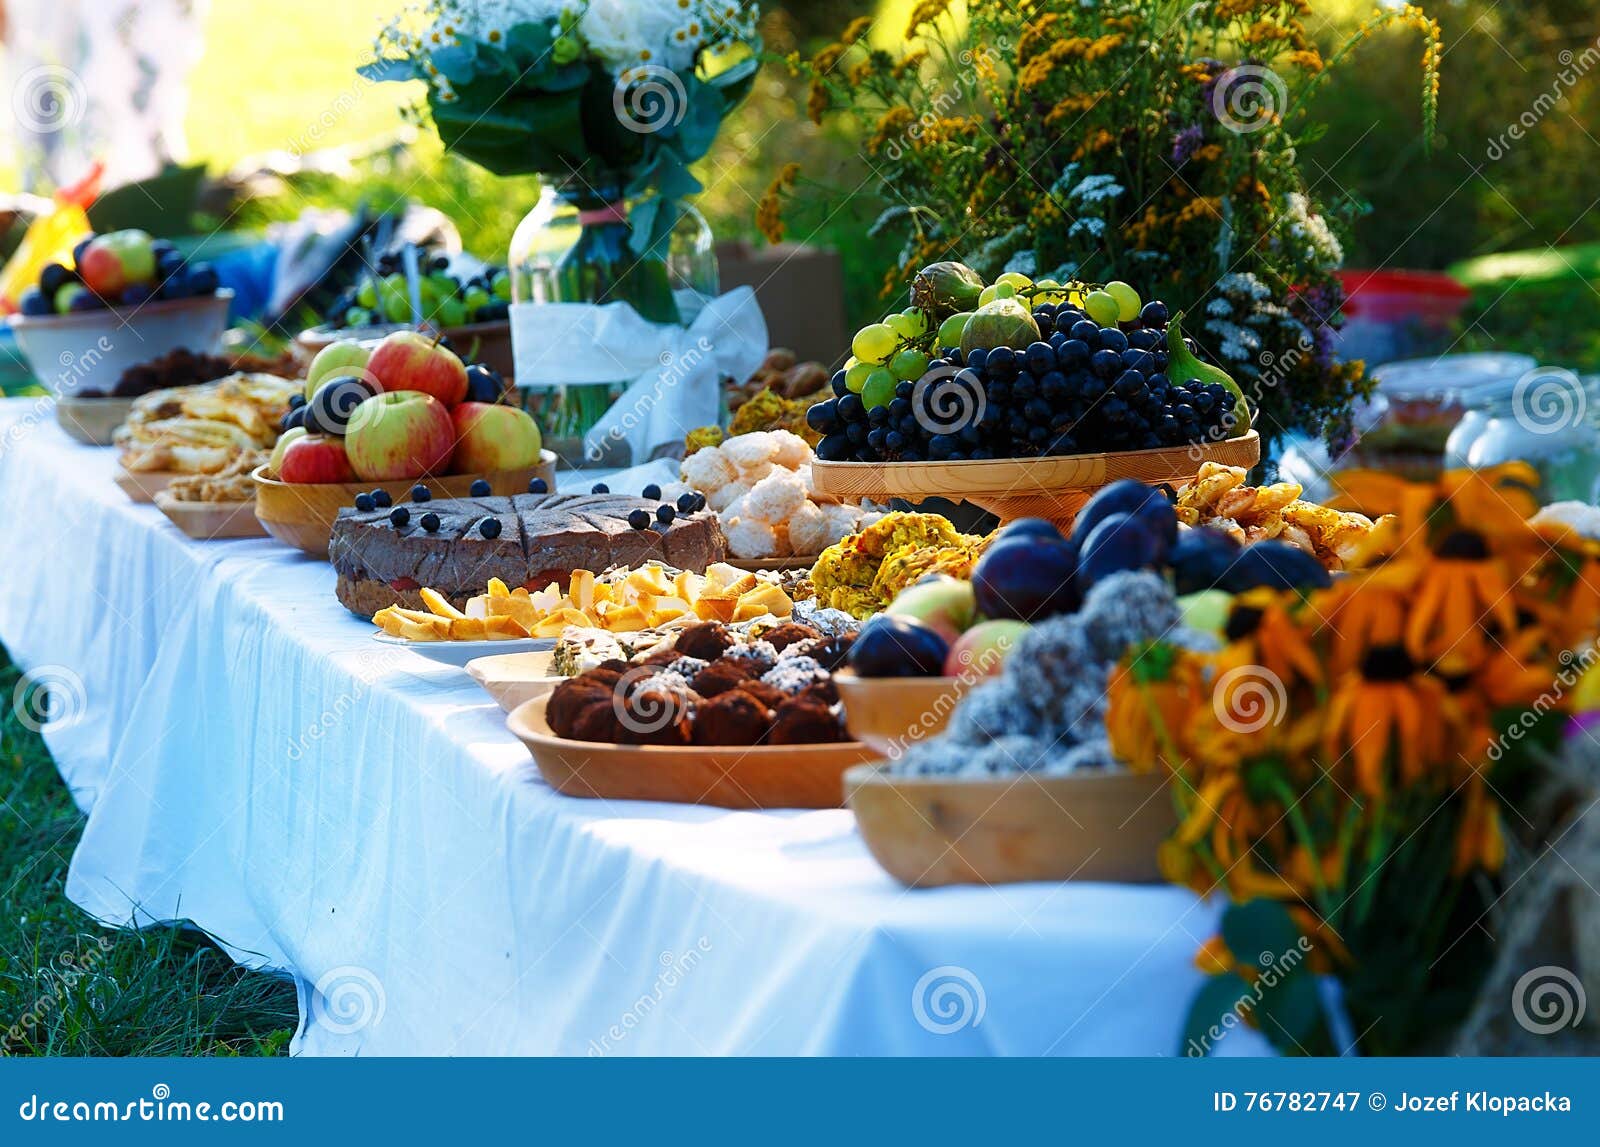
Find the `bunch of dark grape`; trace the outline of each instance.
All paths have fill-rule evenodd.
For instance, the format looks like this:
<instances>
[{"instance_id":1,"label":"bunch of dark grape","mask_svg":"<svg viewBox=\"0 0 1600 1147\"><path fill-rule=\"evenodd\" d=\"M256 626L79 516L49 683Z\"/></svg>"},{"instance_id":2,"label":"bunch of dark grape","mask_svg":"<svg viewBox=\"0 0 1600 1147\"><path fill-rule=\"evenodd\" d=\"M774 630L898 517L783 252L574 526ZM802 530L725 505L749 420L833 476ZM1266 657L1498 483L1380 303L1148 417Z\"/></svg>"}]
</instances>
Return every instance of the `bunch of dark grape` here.
<instances>
[{"instance_id":1,"label":"bunch of dark grape","mask_svg":"<svg viewBox=\"0 0 1600 1147\"><path fill-rule=\"evenodd\" d=\"M1102 324L1073 304L1041 304L1031 309L1042 338L1020 351L1005 347L963 355L959 349L943 346L918 381L897 381L891 401L870 408L847 387L843 370L833 377L834 397L810 408L808 425L825 436L816 448L818 458L831 461L935 461L1033 457L1176 447L1226 439L1236 424L1232 392L1220 384L1168 377L1166 331L1169 315L1166 304L1154 300L1133 311L1127 321Z\"/></svg>"}]
</instances>

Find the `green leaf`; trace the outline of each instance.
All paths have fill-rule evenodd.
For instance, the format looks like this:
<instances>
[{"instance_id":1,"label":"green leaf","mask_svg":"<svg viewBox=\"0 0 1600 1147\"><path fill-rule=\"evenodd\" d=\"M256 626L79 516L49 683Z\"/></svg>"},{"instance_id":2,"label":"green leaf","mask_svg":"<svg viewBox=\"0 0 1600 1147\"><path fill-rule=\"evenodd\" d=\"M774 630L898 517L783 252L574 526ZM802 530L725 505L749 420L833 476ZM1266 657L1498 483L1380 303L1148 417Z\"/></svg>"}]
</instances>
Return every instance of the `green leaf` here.
<instances>
[{"instance_id":1,"label":"green leaf","mask_svg":"<svg viewBox=\"0 0 1600 1147\"><path fill-rule=\"evenodd\" d=\"M1290 953L1299 951L1301 932L1281 903L1266 899L1255 899L1242 904L1231 904L1223 915L1221 923L1222 938L1239 963L1264 968L1280 962ZM1295 961L1294 968L1304 967L1303 953Z\"/></svg>"},{"instance_id":2,"label":"green leaf","mask_svg":"<svg viewBox=\"0 0 1600 1147\"><path fill-rule=\"evenodd\" d=\"M432 52L429 58L441 74L454 86L462 86L470 83L477 74L475 54L471 47L464 45L447 45Z\"/></svg>"},{"instance_id":3,"label":"green leaf","mask_svg":"<svg viewBox=\"0 0 1600 1147\"><path fill-rule=\"evenodd\" d=\"M1254 992L1238 974L1226 973L1208 978L1196 994L1186 1019L1178 1054L1197 1058L1209 1055L1221 1037L1243 1025L1241 1001L1254 1002ZM1225 1021L1230 1014L1233 1018Z\"/></svg>"},{"instance_id":4,"label":"green leaf","mask_svg":"<svg viewBox=\"0 0 1600 1147\"><path fill-rule=\"evenodd\" d=\"M688 198L699 193L704 188L674 151L663 147L658 154L653 181L659 195L667 200Z\"/></svg>"},{"instance_id":5,"label":"green leaf","mask_svg":"<svg viewBox=\"0 0 1600 1147\"><path fill-rule=\"evenodd\" d=\"M414 65L407 60L391 59L379 59L359 67L357 71L360 76L374 82L402 82L420 78Z\"/></svg>"},{"instance_id":6,"label":"green leaf","mask_svg":"<svg viewBox=\"0 0 1600 1147\"><path fill-rule=\"evenodd\" d=\"M691 78L685 88L687 102L683 119L667 135L675 140L679 150L687 162L694 162L705 155L714 141L728 108L721 94L708 85Z\"/></svg>"},{"instance_id":7,"label":"green leaf","mask_svg":"<svg viewBox=\"0 0 1600 1147\"><path fill-rule=\"evenodd\" d=\"M506 38L508 53L520 71L530 72L530 79L554 68L554 63L550 56L553 40L551 29L545 24L524 22L513 25L507 32Z\"/></svg>"},{"instance_id":8,"label":"green leaf","mask_svg":"<svg viewBox=\"0 0 1600 1147\"><path fill-rule=\"evenodd\" d=\"M1315 977L1309 974L1295 974L1302 965L1295 965L1296 971L1283 976L1270 986L1261 985L1261 997L1257 1005L1259 1030L1278 1048L1287 1054L1315 1054L1327 1044L1321 1001Z\"/></svg>"}]
</instances>

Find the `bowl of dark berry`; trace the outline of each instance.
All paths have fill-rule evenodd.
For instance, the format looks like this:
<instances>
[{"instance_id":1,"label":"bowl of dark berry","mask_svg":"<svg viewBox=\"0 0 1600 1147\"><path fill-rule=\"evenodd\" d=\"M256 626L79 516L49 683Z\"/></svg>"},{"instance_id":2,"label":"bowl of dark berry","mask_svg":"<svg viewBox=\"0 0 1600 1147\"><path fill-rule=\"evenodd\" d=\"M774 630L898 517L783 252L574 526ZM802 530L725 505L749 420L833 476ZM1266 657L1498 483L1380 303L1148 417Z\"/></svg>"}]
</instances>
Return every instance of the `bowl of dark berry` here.
<instances>
[{"instance_id":1,"label":"bowl of dark berry","mask_svg":"<svg viewBox=\"0 0 1600 1147\"><path fill-rule=\"evenodd\" d=\"M187 262L172 245L140 231L120 231L86 238L74 250L72 267L59 263L45 264L38 283L26 289L10 322L21 351L40 384L60 398L111 390L127 370L179 348L207 354L219 350L233 293L219 287L216 271L206 262Z\"/></svg>"},{"instance_id":2,"label":"bowl of dark berry","mask_svg":"<svg viewBox=\"0 0 1600 1147\"><path fill-rule=\"evenodd\" d=\"M1187 481L1207 461L1252 467L1261 453L1242 390L1223 370L1201 359L1164 302L1144 302L1128 283L1062 285L1009 272L989 286L961 264L945 263L923 269L912 284L912 306L856 333L850 362L832 378L832 395L808 409L807 424L822 436L812 474L818 491L848 499L940 496L970 501L1006 520L1040 516L1065 527L1094 491L1122 477L1157 483Z\"/></svg>"}]
</instances>

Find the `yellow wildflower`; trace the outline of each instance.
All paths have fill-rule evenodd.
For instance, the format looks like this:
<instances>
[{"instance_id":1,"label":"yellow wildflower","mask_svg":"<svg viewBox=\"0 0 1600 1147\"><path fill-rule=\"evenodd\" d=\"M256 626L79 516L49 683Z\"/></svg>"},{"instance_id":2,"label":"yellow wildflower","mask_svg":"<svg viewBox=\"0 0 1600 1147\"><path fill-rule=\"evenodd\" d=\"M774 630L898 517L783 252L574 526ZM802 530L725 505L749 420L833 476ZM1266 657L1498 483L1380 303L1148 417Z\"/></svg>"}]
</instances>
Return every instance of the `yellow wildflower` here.
<instances>
[{"instance_id":1,"label":"yellow wildflower","mask_svg":"<svg viewBox=\"0 0 1600 1147\"><path fill-rule=\"evenodd\" d=\"M911 109L902 106L889 109L879 120L874 134L868 142L868 148L871 153L877 154L893 139L904 134L906 130L915 120L915 116Z\"/></svg>"},{"instance_id":2,"label":"yellow wildflower","mask_svg":"<svg viewBox=\"0 0 1600 1147\"><path fill-rule=\"evenodd\" d=\"M807 115L812 122L820 125L824 114L828 111L831 105L831 99L824 85L819 78L814 78L810 84L807 100Z\"/></svg>"},{"instance_id":3,"label":"yellow wildflower","mask_svg":"<svg viewBox=\"0 0 1600 1147\"><path fill-rule=\"evenodd\" d=\"M906 39L916 38L919 28L926 24L933 23L947 12L951 0L919 0L909 18L906 33Z\"/></svg>"},{"instance_id":4,"label":"yellow wildflower","mask_svg":"<svg viewBox=\"0 0 1600 1147\"><path fill-rule=\"evenodd\" d=\"M819 73L831 72L848 49L848 45L836 43L827 46L817 52L812 61L812 67Z\"/></svg>"},{"instance_id":5,"label":"yellow wildflower","mask_svg":"<svg viewBox=\"0 0 1600 1147\"><path fill-rule=\"evenodd\" d=\"M770 243L776 244L782 241L784 234L784 227L781 216L781 202L784 191L794 186L800 172L799 163L789 163L784 166L766 190L757 206L756 219L757 226Z\"/></svg>"},{"instance_id":6,"label":"yellow wildflower","mask_svg":"<svg viewBox=\"0 0 1600 1147\"><path fill-rule=\"evenodd\" d=\"M1246 44L1256 45L1280 41L1289 38L1289 31L1282 25L1270 20L1263 19L1256 22L1243 32L1242 39Z\"/></svg>"},{"instance_id":7,"label":"yellow wildflower","mask_svg":"<svg viewBox=\"0 0 1600 1147\"><path fill-rule=\"evenodd\" d=\"M845 45L852 45L862 38L872 27L874 23L873 17L863 16L855 19L848 25L840 37L840 41Z\"/></svg>"},{"instance_id":8,"label":"yellow wildflower","mask_svg":"<svg viewBox=\"0 0 1600 1147\"><path fill-rule=\"evenodd\" d=\"M1126 37L1120 33L1116 33L1099 37L1090 44L1084 53L1085 60L1091 62L1101 59L1109 55L1126 41Z\"/></svg>"}]
</instances>

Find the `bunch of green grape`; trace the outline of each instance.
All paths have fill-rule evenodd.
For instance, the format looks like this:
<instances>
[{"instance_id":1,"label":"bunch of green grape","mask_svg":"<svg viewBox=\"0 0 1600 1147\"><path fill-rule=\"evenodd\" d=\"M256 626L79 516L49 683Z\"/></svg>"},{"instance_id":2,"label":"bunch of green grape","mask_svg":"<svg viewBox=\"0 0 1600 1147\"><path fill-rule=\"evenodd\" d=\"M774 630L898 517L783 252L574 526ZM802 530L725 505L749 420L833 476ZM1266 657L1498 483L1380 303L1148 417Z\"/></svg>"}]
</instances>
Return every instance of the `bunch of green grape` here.
<instances>
[{"instance_id":1,"label":"bunch of green grape","mask_svg":"<svg viewBox=\"0 0 1600 1147\"><path fill-rule=\"evenodd\" d=\"M436 264L417 280L422 321L442 329L478 322L506 319L512 291L509 273L500 268L462 282ZM381 323L409 323L412 319L411 296L404 273L399 271L362 278L354 288L341 295L330 309L329 320L344 327L360 327Z\"/></svg>"}]
</instances>

